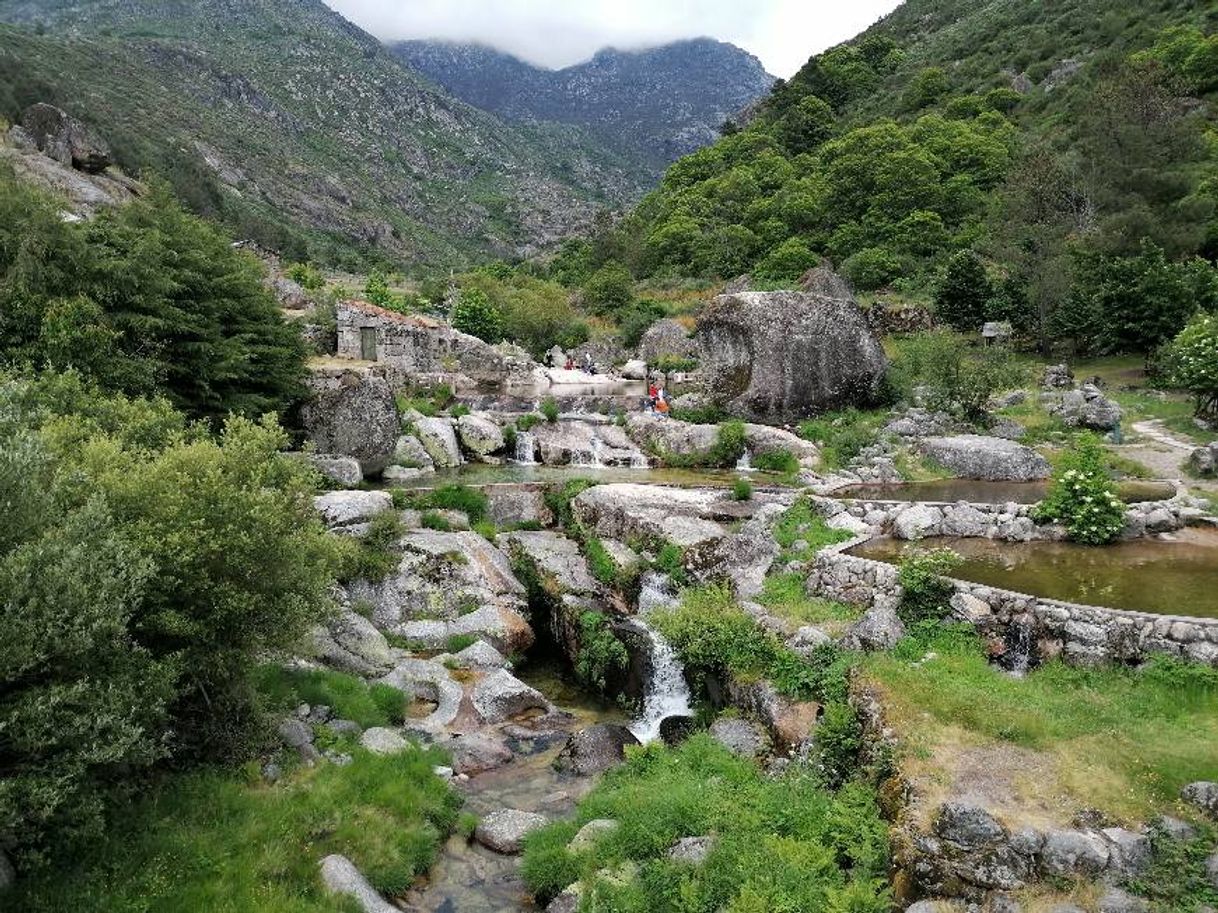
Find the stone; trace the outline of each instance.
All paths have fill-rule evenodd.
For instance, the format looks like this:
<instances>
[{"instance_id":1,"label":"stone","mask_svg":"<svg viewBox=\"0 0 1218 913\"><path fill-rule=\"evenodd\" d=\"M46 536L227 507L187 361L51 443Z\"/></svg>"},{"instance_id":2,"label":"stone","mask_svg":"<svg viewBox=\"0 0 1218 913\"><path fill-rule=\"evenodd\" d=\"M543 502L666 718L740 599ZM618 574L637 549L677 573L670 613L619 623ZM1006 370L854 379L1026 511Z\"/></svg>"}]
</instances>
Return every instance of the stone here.
<instances>
[{"instance_id":1,"label":"stone","mask_svg":"<svg viewBox=\"0 0 1218 913\"><path fill-rule=\"evenodd\" d=\"M646 330L640 340L639 353L642 360L649 364L654 364L664 358L677 359L697 359L700 354L698 342L680 322L670 317L658 321Z\"/></svg>"},{"instance_id":2,"label":"stone","mask_svg":"<svg viewBox=\"0 0 1218 913\"><path fill-rule=\"evenodd\" d=\"M1042 384L1043 389L1059 389L1072 387L1074 382L1074 375L1067 364L1059 364L1046 367L1043 375Z\"/></svg>"},{"instance_id":3,"label":"stone","mask_svg":"<svg viewBox=\"0 0 1218 913\"><path fill-rule=\"evenodd\" d=\"M502 450L506 446L503 433L499 426L486 417L475 413L470 413L457 418L456 429L461 445L469 452L478 457L484 457Z\"/></svg>"},{"instance_id":4,"label":"stone","mask_svg":"<svg viewBox=\"0 0 1218 913\"><path fill-rule=\"evenodd\" d=\"M482 640L478 640L451 657L451 661L455 668L476 670L500 668L506 666L507 661L503 655L491 645Z\"/></svg>"},{"instance_id":5,"label":"stone","mask_svg":"<svg viewBox=\"0 0 1218 913\"><path fill-rule=\"evenodd\" d=\"M732 413L755 421L796 419L820 412L874 401L887 368L887 360L877 338L854 299L806 292L778 291L721 295L704 308L699 316L697 334L703 350L701 369L706 378L706 388ZM829 289L839 295L845 288Z\"/></svg>"},{"instance_id":6,"label":"stone","mask_svg":"<svg viewBox=\"0 0 1218 913\"><path fill-rule=\"evenodd\" d=\"M1204 781L1197 781L1184 787L1181 794L1185 801L1206 813L1211 817L1218 818L1218 782Z\"/></svg>"},{"instance_id":7,"label":"stone","mask_svg":"<svg viewBox=\"0 0 1218 913\"><path fill-rule=\"evenodd\" d=\"M943 509L926 504L915 504L901 511L893 521L892 534L895 538L914 541L939 534L944 517Z\"/></svg>"},{"instance_id":8,"label":"stone","mask_svg":"<svg viewBox=\"0 0 1218 913\"><path fill-rule=\"evenodd\" d=\"M1051 471L1047 460L1031 448L1005 439L976 435L959 435L950 437L934 437L923 440L920 445L921 452L960 478L994 481L1033 481L1047 478Z\"/></svg>"},{"instance_id":9,"label":"stone","mask_svg":"<svg viewBox=\"0 0 1218 913\"><path fill-rule=\"evenodd\" d=\"M498 537L497 544L507 546L511 552L525 556L543 576L550 577L563 594L592 595L600 593L600 586L591 575L588 564L576 542L559 533L551 531L515 531Z\"/></svg>"},{"instance_id":10,"label":"stone","mask_svg":"<svg viewBox=\"0 0 1218 913\"><path fill-rule=\"evenodd\" d=\"M367 619L348 608L342 608L337 611L312 633L316 656L331 667L351 674L368 677L384 674L392 667L393 661L392 651L384 635Z\"/></svg>"},{"instance_id":11,"label":"stone","mask_svg":"<svg viewBox=\"0 0 1218 913\"><path fill-rule=\"evenodd\" d=\"M667 858L675 862L690 865L701 865L713 850L717 842L715 836L697 836L681 838L667 851Z\"/></svg>"},{"instance_id":12,"label":"stone","mask_svg":"<svg viewBox=\"0 0 1218 913\"><path fill-rule=\"evenodd\" d=\"M1206 875L1211 885L1218 890L1218 849L1206 859Z\"/></svg>"},{"instance_id":13,"label":"stone","mask_svg":"<svg viewBox=\"0 0 1218 913\"><path fill-rule=\"evenodd\" d=\"M620 822L610 819L595 819L590 821L581 828L571 840L568 845L569 850L576 852L593 847L598 840L605 835L620 829Z\"/></svg>"},{"instance_id":14,"label":"stone","mask_svg":"<svg viewBox=\"0 0 1218 913\"><path fill-rule=\"evenodd\" d=\"M401 435L395 443L393 461L396 466L412 469L429 470L434 470L435 462L424 446L415 435Z\"/></svg>"},{"instance_id":15,"label":"stone","mask_svg":"<svg viewBox=\"0 0 1218 913\"><path fill-rule=\"evenodd\" d=\"M301 419L306 435L315 445L317 452L347 456L357 459L365 476L375 476L390 465L399 434L400 422L393 392L384 378L371 372L346 371L334 377L324 372L315 372L308 382L314 397L301 408Z\"/></svg>"},{"instance_id":16,"label":"stone","mask_svg":"<svg viewBox=\"0 0 1218 913\"><path fill-rule=\"evenodd\" d=\"M989 913L1023 913L1022 905L1010 895L999 893L995 893L990 900Z\"/></svg>"},{"instance_id":17,"label":"stone","mask_svg":"<svg viewBox=\"0 0 1218 913\"><path fill-rule=\"evenodd\" d=\"M808 467L813 467L819 463L820 456L819 449L816 445L787 430L766 425L745 423L745 446L753 456L769 453L789 453Z\"/></svg>"},{"instance_id":18,"label":"stone","mask_svg":"<svg viewBox=\"0 0 1218 913\"><path fill-rule=\"evenodd\" d=\"M751 721L739 718L720 718L713 723L709 730L711 737L737 756L749 758L755 758L767 753L770 747L770 740L761 727Z\"/></svg>"},{"instance_id":19,"label":"stone","mask_svg":"<svg viewBox=\"0 0 1218 913\"><path fill-rule=\"evenodd\" d=\"M1063 395L1060 403L1052 410L1068 427L1083 428L1104 432L1111 431L1118 427L1123 417L1123 411L1117 403L1105 397L1099 389L1092 385L1086 384L1078 390L1069 391Z\"/></svg>"},{"instance_id":20,"label":"stone","mask_svg":"<svg viewBox=\"0 0 1218 913\"><path fill-rule=\"evenodd\" d=\"M436 468L454 468L461 465L462 461L460 449L452 420L438 417L434 418L425 417L415 420L413 424L415 435L434 464Z\"/></svg>"},{"instance_id":21,"label":"stone","mask_svg":"<svg viewBox=\"0 0 1218 913\"><path fill-rule=\"evenodd\" d=\"M60 109L46 103L37 103L28 108L22 113L21 126L41 152L60 163L90 174L102 173L112 162L111 152L106 142L90 127Z\"/></svg>"},{"instance_id":22,"label":"stone","mask_svg":"<svg viewBox=\"0 0 1218 913\"><path fill-rule=\"evenodd\" d=\"M1109 869L1126 876L1138 875L1147 869L1151 863L1152 851L1151 841L1148 836L1117 827L1104 828L1101 832L1109 843Z\"/></svg>"},{"instance_id":23,"label":"stone","mask_svg":"<svg viewBox=\"0 0 1218 913\"><path fill-rule=\"evenodd\" d=\"M392 509L392 497L388 491L377 491L345 490L328 492L314 497L314 505L330 528L340 527L367 522L379 514Z\"/></svg>"},{"instance_id":24,"label":"stone","mask_svg":"<svg viewBox=\"0 0 1218 913\"><path fill-rule=\"evenodd\" d=\"M626 430L630 438L645 450L659 457L676 456L687 458L702 457L711 452L718 442L718 427L714 425L703 425L688 423L654 413L641 412L628 415Z\"/></svg>"},{"instance_id":25,"label":"stone","mask_svg":"<svg viewBox=\"0 0 1218 913\"><path fill-rule=\"evenodd\" d=\"M1108 846L1103 839L1094 833L1078 831L1059 830L1048 832L1041 855L1042 870L1051 875L1077 875L1087 877L1094 877L1104 870L1108 862L1109 854Z\"/></svg>"},{"instance_id":26,"label":"stone","mask_svg":"<svg viewBox=\"0 0 1218 913\"><path fill-rule=\"evenodd\" d=\"M976 849L1005 837L1007 831L993 817L989 812L978 806L963 802L953 801L944 803L940 808L934 822L934 832L943 839L966 849Z\"/></svg>"},{"instance_id":27,"label":"stone","mask_svg":"<svg viewBox=\"0 0 1218 913\"><path fill-rule=\"evenodd\" d=\"M894 606L885 603L874 606L865 613L861 619L848 629L841 641L844 648L870 652L887 650L896 645L905 635L905 625L898 616Z\"/></svg>"},{"instance_id":28,"label":"stone","mask_svg":"<svg viewBox=\"0 0 1218 913\"><path fill-rule=\"evenodd\" d=\"M365 731L360 738L360 744L370 752L380 755L388 755L401 753L409 748L410 744L400 732L382 727L374 727Z\"/></svg>"},{"instance_id":29,"label":"stone","mask_svg":"<svg viewBox=\"0 0 1218 913\"><path fill-rule=\"evenodd\" d=\"M578 731L572 735L554 762L555 768L561 772L584 776L602 772L621 763L625 759L624 748L629 745L639 745L639 740L626 727L614 724L597 724Z\"/></svg>"},{"instance_id":30,"label":"stone","mask_svg":"<svg viewBox=\"0 0 1218 913\"><path fill-rule=\"evenodd\" d=\"M546 825L549 821L544 815L513 809L506 808L489 813L480 821L475 830L474 837L482 845L496 852L507 855L514 855L522 852L524 839L528 834Z\"/></svg>"},{"instance_id":31,"label":"stone","mask_svg":"<svg viewBox=\"0 0 1218 913\"><path fill-rule=\"evenodd\" d=\"M512 760L513 754L505 740L486 733L471 733L460 736L446 744L452 758L452 766L458 775L464 774L471 776L503 766Z\"/></svg>"},{"instance_id":32,"label":"stone","mask_svg":"<svg viewBox=\"0 0 1218 913\"><path fill-rule=\"evenodd\" d=\"M325 857L320 864L322 880L329 892L351 897L365 913L399 913L398 908L388 903L372 886L349 859L338 854Z\"/></svg>"},{"instance_id":33,"label":"stone","mask_svg":"<svg viewBox=\"0 0 1218 913\"><path fill-rule=\"evenodd\" d=\"M970 594L957 592L951 599L950 603L953 618L975 625L983 624L993 619L993 613L989 604Z\"/></svg>"},{"instance_id":34,"label":"stone","mask_svg":"<svg viewBox=\"0 0 1218 913\"><path fill-rule=\"evenodd\" d=\"M541 693L517 679L504 669L499 669L486 675L477 682L471 692L471 701L475 709L486 723L499 723L532 710L538 710L545 714L554 708Z\"/></svg>"},{"instance_id":35,"label":"stone","mask_svg":"<svg viewBox=\"0 0 1218 913\"><path fill-rule=\"evenodd\" d=\"M305 459L319 474L337 484L347 487L355 487L363 481L363 473L358 461L351 457L329 454L306 454Z\"/></svg>"},{"instance_id":36,"label":"stone","mask_svg":"<svg viewBox=\"0 0 1218 913\"><path fill-rule=\"evenodd\" d=\"M1171 816L1163 815L1155 820L1154 826L1172 840L1185 841L1194 839L1197 833L1196 828L1182 820Z\"/></svg>"},{"instance_id":37,"label":"stone","mask_svg":"<svg viewBox=\"0 0 1218 913\"><path fill-rule=\"evenodd\" d=\"M305 723L298 719L286 719L277 727L277 732L282 742L289 747L299 750L313 743L313 734L311 728Z\"/></svg>"},{"instance_id":38,"label":"stone","mask_svg":"<svg viewBox=\"0 0 1218 913\"><path fill-rule=\"evenodd\" d=\"M648 370L647 363L640 359L633 359L628 361L620 368L619 373L622 378L628 380L643 381L647 379L648 375Z\"/></svg>"},{"instance_id":39,"label":"stone","mask_svg":"<svg viewBox=\"0 0 1218 913\"><path fill-rule=\"evenodd\" d=\"M293 279L283 276L268 279L266 285L275 297L280 308L293 311L300 311L308 309L312 304L308 294L302 286Z\"/></svg>"},{"instance_id":40,"label":"stone","mask_svg":"<svg viewBox=\"0 0 1218 913\"><path fill-rule=\"evenodd\" d=\"M731 494L722 490L682 488L624 483L591 486L572 501L572 512L584 528L599 537L622 540L643 539L660 539L686 548L711 542L725 536L725 529L711 517L719 516Z\"/></svg>"},{"instance_id":41,"label":"stone","mask_svg":"<svg viewBox=\"0 0 1218 913\"><path fill-rule=\"evenodd\" d=\"M1098 905L1098 913L1149 913L1151 908L1149 903L1145 900L1134 896L1118 888L1113 887L1107 889L1100 899Z\"/></svg>"},{"instance_id":42,"label":"stone","mask_svg":"<svg viewBox=\"0 0 1218 913\"><path fill-rule=\"evenodd\" d=\"M1196 474L1202 476L1213 476L1218 473L1218 442L1214 442L1206 446L1196 448L1190 454L1188 461L1188 467Z\"/></svg>"},{"instance_id":43,"label":"stone","mask_svg":"<svg viewBox=\"0 0 1218 913\"><path fill-rule=\"evenodd\" d=\"M694 717L682 715L673 715L664 718L660 724L659 732L661 741L670 748L682 743L690 737L697 728L697 723Z\"/></svg>"},{"instance_id":44,"label":"stone","mask_svg":"<svg viewBox=\"0 0 1218 913\"><path fill-rule=\"evenodd\" d=\"M391 465L382 471L381 478L384 482L411 482L433 473L434 469L425 469L411 468L395 465Z\"/></svg>"},{"instance_id":45,"label":"stone","mask_svg":"<svg viewBox=\"0 0 1218 913\"><path fill-rule=\"evenodd\" d=\"M624 430L617 425L570 419L535 425L532 430L537 458L545 465L632 466L644 457Z\"/></svg>"},{"instance_id":46,"label":"stone","mask_svg":"<svg viewBox=\"0 0 1218 913\"><path fill-rule=\"evenodd\" d=\"M825 632L814 626L808 625L800 627L787 641L785 645L794 652L806 658L810 657L817 649L832 642L832 638Z\"/></svg>"}]
</instances>

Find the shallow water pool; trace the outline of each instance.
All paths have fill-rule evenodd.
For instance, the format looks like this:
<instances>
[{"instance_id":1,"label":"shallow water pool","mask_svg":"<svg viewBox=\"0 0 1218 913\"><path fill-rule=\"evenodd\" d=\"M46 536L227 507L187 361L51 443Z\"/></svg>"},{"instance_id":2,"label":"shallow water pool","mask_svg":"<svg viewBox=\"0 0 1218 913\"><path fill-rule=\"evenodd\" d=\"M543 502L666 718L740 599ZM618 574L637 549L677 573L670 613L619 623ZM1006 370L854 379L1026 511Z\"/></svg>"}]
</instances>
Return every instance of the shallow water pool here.
<instances>
[{"instance_id":1,"label":"shallow water pool","mask_svg":"<svg viewBox=\"0 0 1218 913\"><path fill-rule=\"evenodd\" d=\"M977 503L1000 504L1004 503L1033 504L1043 499L1048 489L1049 482L1014 482L947 479L889 485L862 485L840 490L835 497L869 500L942 502L951 503L962 501ZM1167 482L1145 481L1126 481L1118 484L1118 496L1128 503L1171 499L1175 494L1175 486Z\"/></svg>"}]
</instances>

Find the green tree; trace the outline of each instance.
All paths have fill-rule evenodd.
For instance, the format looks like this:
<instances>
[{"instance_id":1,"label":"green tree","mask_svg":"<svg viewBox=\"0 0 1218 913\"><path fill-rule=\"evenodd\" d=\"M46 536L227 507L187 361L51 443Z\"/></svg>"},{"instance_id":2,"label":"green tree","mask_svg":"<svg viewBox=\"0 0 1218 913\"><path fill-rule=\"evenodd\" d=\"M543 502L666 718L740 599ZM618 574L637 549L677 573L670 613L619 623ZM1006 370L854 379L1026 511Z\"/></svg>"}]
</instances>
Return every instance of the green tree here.
<instances>
[{"instance_id":1,"label":"green tree","mask_svg":"<svg viewBox=\"0 0 1218 913\"><path fill-rule=\"evenodd\" d=\"M798 238L788 238L766 255L756 266L757 277L784 282L793 282L808 270L817 265L820 259L811 250L806 242Z\"/></svg>"},{"instance_id":2,"label":"green tree","mask_svg":"<svg viewBox=\"0 0 1218 913\"><path fill-rule=\"evenodd\" d=\"M994 294L994 288L984 263L976 253L970 250L957 252L949 261L944 275L936 290L935 305L939 318L950 326L963 332L978 332L987 317Z\"/></svg>"},{"instance_id":3,"label":"green tree","mask_svg":"<svg viewBox=\"0 0 1218 913\"><path fill-rule=\"evenodd\" d=\"M1212 416L1218 414L1218 315L1211 313L1203 313L1195 316L1165 351L1165 360L1169 379L1172 385L1184 390L1194 397L1198 415Z\"/></svg>"},{"instance_id":4,"label":"green tree","mask_svg":"<svg viewBox=\"0 0 1218 913\"><path fill-rule=\"evenodd\" d=\"M584 287L584 304L592 313L601 315L612 314L629 305L633 299L633 279L629 271L618 262L610 262L599 268L589 279Z\"/></svg>"},{"instance_id":5,"label":"green tree","mask_svg":"<svg viewBox=\"0 0 1218 913\"><path fill-rule=\"evenodd\" d=\"M812 94L802 99L784 114L777 127L778 137L788 151L793 154L811 151L832 137L836 121L836 115L829 104Z\"/></svg>"},{"instance_id":6,"label":"green tree","mask_svg":"<svg viewBox=\"0 0 1218 913\"><path fill-rule=\"evenodd\" d=\"M455 329L491 343L497 343L503 340L504 335L502 315L483 291L477 288L461 289L461 291L451 317L452 324Z\"/></svg>"}]
</instances>

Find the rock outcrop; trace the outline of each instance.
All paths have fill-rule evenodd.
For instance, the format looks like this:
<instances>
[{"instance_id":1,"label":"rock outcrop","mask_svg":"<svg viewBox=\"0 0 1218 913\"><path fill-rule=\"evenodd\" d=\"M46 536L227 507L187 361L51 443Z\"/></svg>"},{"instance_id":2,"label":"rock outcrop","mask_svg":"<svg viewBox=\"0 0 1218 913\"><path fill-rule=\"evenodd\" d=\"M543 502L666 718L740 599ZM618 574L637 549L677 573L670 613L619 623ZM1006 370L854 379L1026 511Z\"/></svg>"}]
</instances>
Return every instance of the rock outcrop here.
<instances>
[{"instance_id":1,"label":"rock outcrop","mask_svg":"<svg viewBox=\"0 0 1218 913\"><path fill-rule=\"evenodd\" d=\"M339 369L323 369L313 372L309 382L314 397L302 408L301 417L307 436L316 446L318 452L352 457L358 461L365 476L376 476L391 464L400 430L400 421L393 392L384 378L374 372Z\"/></svg>"},{"instance_id":2,"label":"rock outcrop","mask_svg":"<svg viewBox=\"0 0 1218 913\"><path fill-rule=\"evenodd\" d=\"M1031 448L1005 439L976 435L960 435L951 437L935 437L924 439L920 445L923 454L943 466L959 478L995 481L1032 481L1048 478L1051 469L1047 460Z\"/></svg>"},{"instance_id":3,"label":"rock outcrop","mask_svg":"<svg viewBox=\"0 0 1218 913\"><path fill-rule=\"evenodd\" d=\"M704 355L701 364L708 390L733 414L758 420L793 419L830 409L863 404L875 399L888 364L882 348L854 300L788 290L782 292L748 292L717 297L699 317L698 332Z\"/></svg>"},{"instance_id":4,"label":"rock outcrop","mask_svg":"<svg viewBox=\"0 0 1218 913\"><path fill-rule=\"evenodd\" d=\"M1114 430L1122 420L1123 412L1119 404L1107 398L1100 389L1092 384L1085 384L1077 390L1069 391L1063 395L1060 403L1050 411L1057 414L1066 426L1106 432Z\"/></svg>"},{"instance_id":5,"label":"rock outcrop","mask_svg":"<svg viewBox=\"0 0 1218 913\"><path fill-rule=\"evenodd\" d=\"M652 325L643 335L639 344L639 353L641 358L651 365L664 358L689 359L698 359L701 353L697 341L683 325L675 319L665 318Z\"/></svg>"},{"instance_id":6,"label":"rock outcrop","mask_svg":"<svg viewBox=\"0 0 1218 913\"><path fill-rule=\"evenodd\" d=\"M25 109L20 124L41 152L60 163L90 174L102 173L112 162L110 150L106 142L91 128L59 108L42 102Z\"/></svg>"}]
</instances>

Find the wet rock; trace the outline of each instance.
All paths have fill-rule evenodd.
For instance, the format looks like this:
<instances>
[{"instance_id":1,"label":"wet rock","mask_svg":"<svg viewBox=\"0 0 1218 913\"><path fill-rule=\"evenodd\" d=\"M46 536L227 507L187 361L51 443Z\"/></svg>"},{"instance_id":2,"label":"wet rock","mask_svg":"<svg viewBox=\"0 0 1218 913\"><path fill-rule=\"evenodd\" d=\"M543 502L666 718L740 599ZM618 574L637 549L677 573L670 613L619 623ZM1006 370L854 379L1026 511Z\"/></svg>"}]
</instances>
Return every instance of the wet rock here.
<instances>
[{"instance_id":1,"label":"wet rock","mask_svg":"<svg viewBox=\"0 0 1218 913\"><path fill-rule=\"evenodd\" d=\"M594 819L583 826L569 842L568 849L575 852L590 848L602 837L619 829L620 822L610 819Z\"/></svg>"},{"instance_id":2,"label":"wet rock","mask_svg":"<svg viewBox=\"0 0 1218 913\"><path fill-rule=\"evenodd\" d=\"M598 724L573 733L554 763L555 768L561 772L584 776L602 772L624 761L624 748L629 745L638 745L639 741L626 727L614 724Z\"/></svg>"},{"instance_id":3,"label":"wet rock","mask_svg":"<svg viewBox=\"0 0 1218 913\"><path fill-rule=\"evenodd\" d=\"M329 855L320 862L321 876L324 884L329 892L351 897L365 913L400 913L397 908L387 902L372 886L349 859L340 855Z\"/></svg>"},{"instance_id":4,"label":"wet rock","mask_svg":"<svg viewBox=\"0 0 1218 913\"><path fill-rule=\"evenodd\" d=\"M563 420L558 422L538 424L532 430L538 459L545 465L576 465L631 466L643 457L641 453L623 429L616 425L574 420Z\"/></svg>"},{"instance_id":5,"label":"wet rock","mask_svg":"<svg viewBox=\"0 0 1218 913\"><path fill-rule=\"evenodd\" d=\"M499 669L482 678L472 689L471 698L474 708L486 723L498 723L534 709L545 713L553 709L551 704L541 693L517 679L504 669Z\"/></svg>"},{"instance_id":6,"label":"wet rock","mask_svg":"<svg viewBox=\"0 0 1218 913\"><path fill-rule=\"evenodd\" d=\"M377 475L390 465L399 433L400 422L392 390L384 378L368 372L346 371L336 375L326 372L315 372L309 381L314 397L301 409L301 419L307 436L316 446L318 452L352 457L358 461L365 477Z\"/></svg>"},{"instance_id":7,"label":"wet rock","mask_svg":"<svg viewBox=\"0 0 1218 913\"><path fill-rule=\"evenodd\" d=\"M396 440L393 461L395 466L426 471L434 471L435 463L431 456L417 437L413 435L402 435Z\"/></svg>"},{"instance_id":8,"label":"wet rock","mask_svg":"<svg viewBox=\"0 0 1218 913\"><path fill-rule=\"evenodd\" d=\"M401 753L410 747L410 743L397 731L381 727L374 727L365 731L360 739L360 744L370 752L380 755L388 755Z\"/></svg>"},{"instance_id":9,"label":"wet rock","mask_svg":"<svg viewBox=\"0 0 1218 913\"><path fill-rule=\"evenodd\" d=\"M674 715L665 718L661 721L659 731L660 737L664 744L670 747L674 747L682 743L690 737L696 729L696 721L692 716Z\"/></svg>"},{"instance_id":10,"label":"wet rock","mask_svg":"<svg viewBox=\"0 0 1218 913\"><path fill-rule=\"evenodd\" d=\"M21 125L25 132L33 141L39 151L62 164L90 174L96 174L105 170L112 162L110 149L105 141L93 129L60 109L46 103L38 103L27 108L22 114Z\"/></svg>"},{"instance_id":11,"label":"wet rock","mask_svg":"<svg viewBox=\"0 0 1218 913\"><path fill-rule=\"evenodd\" d=\"M960 478L996 481L1032 481L1048 478L1050 470L1047 460L1030 448L1012 441L979 435L961 435L950 437L926 438L920 445L923 454L946 468Z\"/></svg>"},{"instance_id":12,"label":"wet rock","mask_svg":"<svg viewBox=\"0 0 1218 913\"><path fill-rule=\"evenodd\" d=\"M474 775L503 766L512 760L513 754L506 741L485 733L468 733L445 744L452 756L454 770L459 774Z\"/></svg>"},{"instance_id":13,"label":"wet rock","mask_svg":"<svg viewBox=\"0 0 1218 913\"><path fill-rule=\"evenodd\" d=\"M1181 794L1185 801L1205 812L1211 817L1218 818L1218 783L1209 781L1197 781L1184 787Z\"/></svg>"},{"instance_id":14,"label":"wet rock","mask_svg":"<svg viewBox=\"0 0 1218 913\"><path fill-rule=\"evenodd\" d=\"M1094 877L1104 870L1108 862L1109 850L1104 840L1094 833L1075 831L1060 830L1048 832L1041 856L1041 866L1046 873L1052 875L1078 875L1086 877Z\"/></svg>"},{"instance_id":15,"label":"wet rock","mask_svg":"<svg viewBox=\"0 0 1218 913\"><path fill-rule=\"evenodd\" d=\"M1100 898L1098 906L1099 913L1149 913L1151 908L1149 903L1118 888L1109 888Z\"/></svg>"},{"instance_id":16,"label":"wet rock","mask_svg":"<svg viewBox=\"0 0 1218 913\"><path fill-rule=\"evenodd\" d=\"M701 865L713 850L717 842L715 836L697 836L679 839L667 852L667 858L675 862L690 865Z\"/></svg>"},{"instance_id":17,"label":"wet rock","mask_svg":"<svg viewBox=\"0 0 1218 913\"><path fill-rule=\"evenodd\" d=\"M462 460L460 449L452 420L438 417L434 418L424 417L413 421L415 435L432 461L436 468L452 468L461 465Z\"/></svg>"},{"instance_id":18,"label":"wet rock","mask_svg":"<svg viewBox=\"0 0 1218 913\"><path fill-rule=\"evenodd\" d=\"M480 640L456 653L451 659L452 663L456 668L474 670L492 669L506 667L507 661L504 656L492 646L484 641Z\"/></svg>"},{"instance_id":19,"label":"wet rock","mask_svg":"<svg viewBox=\"0 0 1218 913\"><path fill-rule=\"evenodd\" d=\"M867 403L874 399L888 364L881 346L854 299L802 292L782 291L721 295L703 309L698 322L698 335L704 352L701 367L707 378L707 389L732 413L755 420L795 418L826 410ZM790 371L790 365L799 365L802 370Z\"/></svg>"},{"instance_id":20,"label":"wet rock","mask_svg":"<svg viewBox=\"0 0 1218 913\"><path fill-rule=\"evenodd\" d=\"M469 452L478 457L484 457L502 450L505 445L504 435L498 425L486 417L475 413L469 413L458 418L456 429L462 446Z\"/></svg>"},{"instance_id":21,"label":"wet rock","mask_svg":"<svg viewBox=\"0 0 1218 913\"><path fill-rule=\"evenodd\" d=\"M474 836L479 843L496 852L507 855L514 855L522 852L524 839L528 834L546 825L549 821L544 815L512 809L502 809L485 816L477 825Z\"/></svg>"},{"instance_id":22,"label":"wet rock","mask_svg":"<svg viewBox=\"0 0 1218 913\"><path fill-rule=\"evenodd\" d=\"M747 720L736 718L720 718L713 723L709 730L710 736L733 753L741 757L754 758L767 753L770 747L770 740L760 726Z\"/></svg>"},{"instance_id":23,"label":"wet rock","mask_svg":"<svg viewBox=\"0 0 1218 913\"><path fill-rule=\"evenodd\" d=\"M384 491L353 491L333 491L314 497L314 505L328 526L332 528L367 522L377 515L393 508L391 494Z\"/></svg>"}]
</instances>

